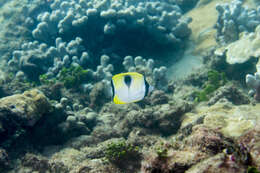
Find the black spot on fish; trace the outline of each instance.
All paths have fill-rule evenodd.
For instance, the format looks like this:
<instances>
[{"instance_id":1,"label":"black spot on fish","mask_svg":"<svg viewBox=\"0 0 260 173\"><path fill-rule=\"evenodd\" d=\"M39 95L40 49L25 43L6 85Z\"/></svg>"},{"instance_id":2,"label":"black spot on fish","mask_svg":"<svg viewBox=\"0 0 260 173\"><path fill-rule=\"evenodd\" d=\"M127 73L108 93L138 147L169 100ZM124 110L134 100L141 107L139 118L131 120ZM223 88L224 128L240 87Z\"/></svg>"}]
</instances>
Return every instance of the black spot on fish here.
<instances>
[{"instance_id":1,"label":"black spot on fish","mask_svg":"<svg viewBox=\"0 0 260 173\"><path fill-rule=\"evenodd\" d=\"M127 75L124 77L124 81L127 86L130 87L130 85L132 80L131 76Z\"/></svg>"}]
</instances>

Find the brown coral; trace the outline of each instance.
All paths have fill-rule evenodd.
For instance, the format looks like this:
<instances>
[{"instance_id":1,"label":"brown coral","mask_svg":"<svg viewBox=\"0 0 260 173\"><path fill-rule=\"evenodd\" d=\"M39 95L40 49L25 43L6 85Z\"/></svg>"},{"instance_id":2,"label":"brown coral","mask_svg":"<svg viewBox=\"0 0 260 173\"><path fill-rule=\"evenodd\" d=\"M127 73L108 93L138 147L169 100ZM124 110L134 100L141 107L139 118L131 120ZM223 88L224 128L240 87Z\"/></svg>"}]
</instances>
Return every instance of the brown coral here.
<instances>
[{"instance_id":1,"label":"brown coral","mask_svg":"<svg viewBox=\"0 0 260 173\"><path fill-rule=\"evenodd\" d=\"M221 152L222 152L223 149L228 147L231 146L231 139L225 138L221 133L216 130L208 128L202 125L195 125L192 130L192 134L185 140L186 144L186 145L197 148L202 151L204 152L208 152L210 154L215 154Z\"/></svg>"},{"instance_id":2,"label":"brown coral","mask_svg":"<svg viewBox=\"0 0 260 173\"><path fill-rule=\"evenodd\" d=\"M246 150L248 152L249 152L251 159L251 163L248 163L254 166L259 170L260 170L260 128L258 127L255 128L249 131L243 135L239 138L238 142L240 146L240 148Z\"/></svg>"}]
</instances>

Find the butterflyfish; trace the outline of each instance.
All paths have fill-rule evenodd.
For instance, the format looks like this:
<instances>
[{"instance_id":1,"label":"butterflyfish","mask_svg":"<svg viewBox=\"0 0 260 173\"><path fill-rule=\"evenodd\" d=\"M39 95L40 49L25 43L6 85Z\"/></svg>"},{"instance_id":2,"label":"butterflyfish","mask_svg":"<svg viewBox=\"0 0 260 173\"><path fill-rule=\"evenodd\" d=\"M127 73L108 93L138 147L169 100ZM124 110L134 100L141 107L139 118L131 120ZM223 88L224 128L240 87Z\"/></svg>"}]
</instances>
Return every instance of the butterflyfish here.
<instances>
[{"instance_id":1,"label":"butterflyfish","mask_svg":"<svg viewBox=\"0 0 260 173\"><path fill-rule=\"evenodd\" d=\"M114 103L117 104L124 104L128 103L137 102L141 100L150 93L153 89L153 87L148 83L143 75L139 73L135 72L126 72L128 73L123 73L117 74L112 77L111 83L113 98Z\"/></svg>"}]
</instances>

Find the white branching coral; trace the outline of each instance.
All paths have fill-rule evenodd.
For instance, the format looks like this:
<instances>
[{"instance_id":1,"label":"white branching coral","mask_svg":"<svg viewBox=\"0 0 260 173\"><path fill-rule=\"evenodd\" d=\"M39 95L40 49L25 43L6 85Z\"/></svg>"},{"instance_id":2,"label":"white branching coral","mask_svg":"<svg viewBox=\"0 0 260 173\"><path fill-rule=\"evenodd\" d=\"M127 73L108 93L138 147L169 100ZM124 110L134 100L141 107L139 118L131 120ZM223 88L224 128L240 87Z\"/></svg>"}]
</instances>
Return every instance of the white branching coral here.
<instances>
[{"instance_id":1,"label":"white branching coral","mask_svg":"<svg viewBox=\"0 0 260 173\"><path fill-rule=\"evenodd\" d=\"M257 65L256 68L257 68L257 72L253 75L249 74L246 75L246 84L252 89L248 92L253 95L254 93L254 98L258 101L260 101L260 65Z\"/></svg>"}]
</instances>

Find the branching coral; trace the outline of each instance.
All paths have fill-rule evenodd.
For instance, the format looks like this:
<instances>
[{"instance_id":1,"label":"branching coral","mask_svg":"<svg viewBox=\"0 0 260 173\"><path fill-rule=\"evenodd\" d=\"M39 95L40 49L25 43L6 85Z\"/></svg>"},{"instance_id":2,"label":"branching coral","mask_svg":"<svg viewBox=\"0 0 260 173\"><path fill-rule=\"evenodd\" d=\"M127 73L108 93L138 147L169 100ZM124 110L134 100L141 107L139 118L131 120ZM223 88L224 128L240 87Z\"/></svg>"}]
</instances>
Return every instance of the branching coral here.
<instances>
[{"instance_id":1,"label":"branching coral","mask_svg":"<svg viewBox=\"0 0 260 173\"><path fill-rule=\"evenodd\" d=\"M37 40L49 43L60 34L64 38L71 39L76 35L82 37L86 43L85 46L91 53L96 53L102 51L119 54L123 52L136 51L144 51L139 48L152 50L151 47L161 46L162 49L165 45L173 44L177 47L179 42L184 38L188 37L191 31L188 27L189 19L185 19L182 15L182 11L177 3L165 1L129 1L131 0L123 1L118 0L114 1L109 0L99 1L89 1L75 0L71 1L67 0L54 0L50 5L50 11L46 11L39 14L37 18L38 23L36 28L32 32L33 37ZM119 46L121 51L117 51Z\"/></svg>"},{"instance_id":2,"label":"branching coral","mask_svg":"<svg viewBox=\"0 0 260 173\"><path fill-rule=\"evenodd\" d=\"M246 84L247 84L250 89L251 87L250 94L254 95L254 98L258 101L260 101L260 65L259 65L255 68L257 68L257 72L253 75L249 74L246 75Z\"/></svg>"},{"instance_id":3,"label":"branching coral","mask_svg":"<svg viewBox=\"0 0 260 173\"><path fill-rule=\"evenodd\" d=\"M244 31L251 32L260 24L259 20L260 16L260 12L259 9L251 9L242 6L243 0L233 0L229 5L228 3L222 4L218 4L217 3L216 8L219 14L218 19L216 26L217 30L217 40L224 44L229 43L238 39L239 37L239 33L243 32Z\"/></svg>"},{"instance_id":4,"label":"branching coral","mask_svg":"<svg viewBox=\"0 0 260 173\"><path fill-rule=\"evenodd\" d=\"M44 43L40 43L37 41L25 43L21 46L21 50L14 51L12 59L8 63L10 70L16 73L20 70L26 74L28 78L34 80L38 80L39 75L47 73L48 77L52 77L57 75L60 70L64 67L69 67L73 63L83 64L88 58L87 53L81 45L82 39L78 37L76 39L71 41L67 43L63 42L61 38L56 38L56 46L49 46ZM80 58L76 57L79 56Z\"/></svg>"}]
</instances>

